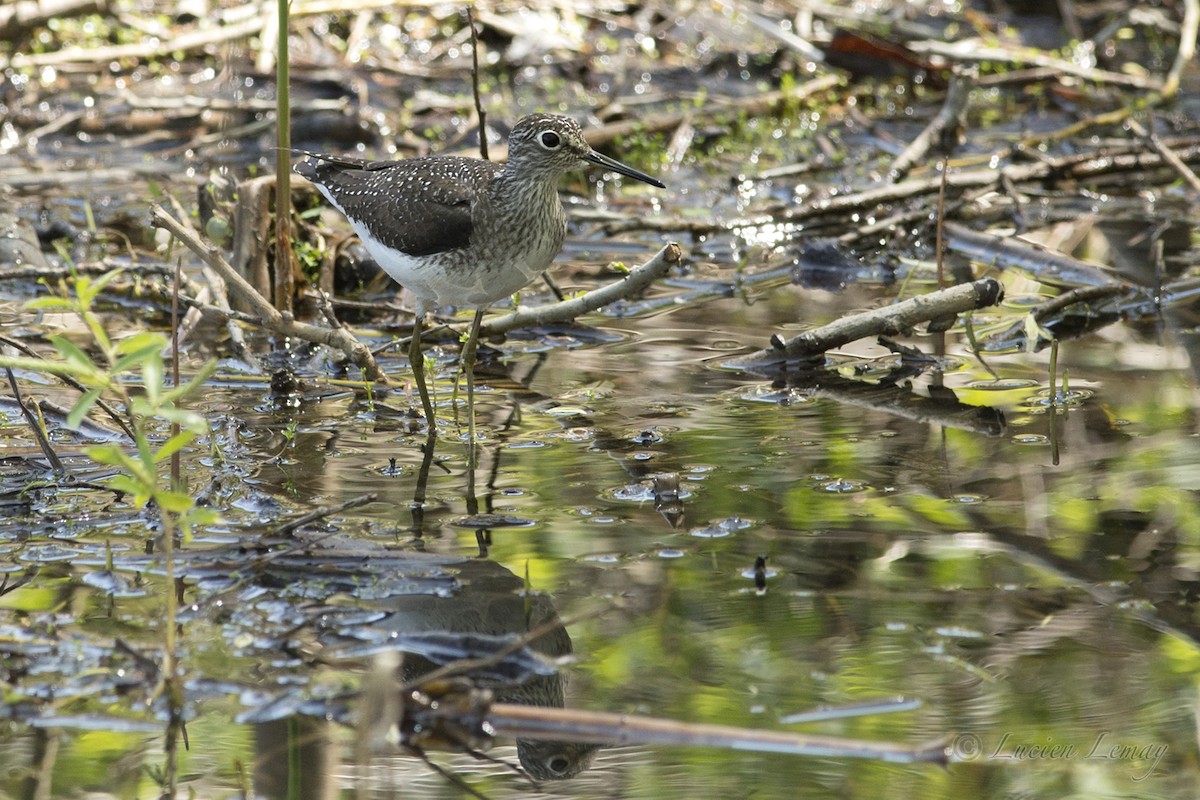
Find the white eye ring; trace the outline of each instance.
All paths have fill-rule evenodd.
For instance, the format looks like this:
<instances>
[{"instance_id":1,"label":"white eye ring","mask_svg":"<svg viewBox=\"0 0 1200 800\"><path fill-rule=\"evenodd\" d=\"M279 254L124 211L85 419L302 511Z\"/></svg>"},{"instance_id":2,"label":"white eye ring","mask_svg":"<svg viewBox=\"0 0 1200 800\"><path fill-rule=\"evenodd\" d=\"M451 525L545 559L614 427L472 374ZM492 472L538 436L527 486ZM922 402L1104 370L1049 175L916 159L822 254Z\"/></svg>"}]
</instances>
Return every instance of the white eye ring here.
<instances>
[{"instance_id":1,"label":"white eye ring","mask_svg":"<svg viewBox=\"0 0 1200 800\"><path fill-rule=\"evenodd\" d=\"M550 150L554 150L559 148L562 142L561 137L556 133L552 131L545 131L538 136L537 141L544 149Z\"/></svg>"}]
</instances>

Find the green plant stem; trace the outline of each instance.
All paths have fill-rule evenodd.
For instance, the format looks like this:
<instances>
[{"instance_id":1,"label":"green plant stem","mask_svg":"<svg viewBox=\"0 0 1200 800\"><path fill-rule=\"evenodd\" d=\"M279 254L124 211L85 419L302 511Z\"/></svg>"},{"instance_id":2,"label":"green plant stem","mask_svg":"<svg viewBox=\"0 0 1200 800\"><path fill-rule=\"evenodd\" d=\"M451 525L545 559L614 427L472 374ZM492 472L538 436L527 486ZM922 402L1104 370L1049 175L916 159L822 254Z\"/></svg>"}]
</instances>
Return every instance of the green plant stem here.
<instances>
[{"instance_id":1,"label":"green plant stem","mask_svg":"<svg viewBox=\"0 0 1200 800\"><path fill-rule=\"evenodd\" d=\"M292 300L294 293L294 281L290 232L290 137L289 48L288 44L289 16L288 0L277 0L278 26L276 62L277 126L275 229L276 237L275 280L275 306L280 312L288 313L292 312Z\"/></svg>"}]
</instances>

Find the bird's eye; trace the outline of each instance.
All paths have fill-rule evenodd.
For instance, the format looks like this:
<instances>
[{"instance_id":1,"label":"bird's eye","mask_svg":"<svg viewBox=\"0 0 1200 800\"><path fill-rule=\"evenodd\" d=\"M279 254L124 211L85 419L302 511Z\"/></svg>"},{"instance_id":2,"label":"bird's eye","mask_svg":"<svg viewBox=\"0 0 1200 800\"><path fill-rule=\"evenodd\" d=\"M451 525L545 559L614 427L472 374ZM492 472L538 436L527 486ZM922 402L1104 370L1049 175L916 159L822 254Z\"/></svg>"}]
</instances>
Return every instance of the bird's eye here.
<instances>
[{"instance_id":1,"label":"bird's eye","mask_svg":"<svg viewBox=\"0 0 1200 800\"><path fill-rule=\"evenodd\" d=\"M545 149L552 150L558 148L561 143L561 139L559 135L550 131L542 133L539 138L540 143Z\"/></svg>"},{"instance_id":2,"label":"bird's eye","mask_svg":"<svg viewBox=\"0 0 1200 800\"><path fill-rule=\"evenodd\" d=\"M549 770L557 775L564 775L568 770L570 763L566 756L560 755L555 755L548 763Z\"/></svg>"}]
</instances>

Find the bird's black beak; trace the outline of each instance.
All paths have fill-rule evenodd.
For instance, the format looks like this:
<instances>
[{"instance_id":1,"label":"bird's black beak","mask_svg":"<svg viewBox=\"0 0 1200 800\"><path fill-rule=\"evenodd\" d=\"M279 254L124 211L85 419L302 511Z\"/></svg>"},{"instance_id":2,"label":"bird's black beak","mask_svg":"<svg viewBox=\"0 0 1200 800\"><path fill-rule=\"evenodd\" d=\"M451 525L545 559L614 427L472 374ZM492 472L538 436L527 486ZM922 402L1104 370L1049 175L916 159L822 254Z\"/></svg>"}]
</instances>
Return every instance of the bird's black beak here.
<instances>
[{"instance_id":1,"label":"bird's black beak","mask_svg":"<svg viewBox=\"0 0 1200 800\"><path fill-rule=\"evenodd\" d=\"M583 156L584 160L609 170L635 179L659 188L666 188L662 182L651 176L626 165L614 159L594 151L591 151Z\"/></svg>"}]
</instances>

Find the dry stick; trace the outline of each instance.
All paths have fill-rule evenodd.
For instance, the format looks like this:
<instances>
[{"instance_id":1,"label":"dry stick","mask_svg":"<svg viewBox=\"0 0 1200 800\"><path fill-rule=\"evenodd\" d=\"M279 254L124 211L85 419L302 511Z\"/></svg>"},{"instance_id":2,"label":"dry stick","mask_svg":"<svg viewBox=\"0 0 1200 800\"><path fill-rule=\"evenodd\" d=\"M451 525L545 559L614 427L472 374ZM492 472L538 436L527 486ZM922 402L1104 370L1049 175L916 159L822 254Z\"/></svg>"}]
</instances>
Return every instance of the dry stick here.
<instances>
[{"instance_id":1,"label":"dry stick","mask_svg":"<svg viewBox=\"0 0 1200 800\"><path fill-rule=\"evenodd\" d=\"M909 332L919 323L966 311L995 305L1003 299L1003 286L993 278L986 278L921 295L892 305L847 316L799 335L774 347L738 357L725 363L733 367L754 368L790 361L808 360L831 349L868 336L881 335L899 335Z\"/></svg>"},{"instance_id":2,"label":"dry stick","mask_svg":"<svg viewBox=\"0 0 1200 800\"><path fill-rule=\"evenodd\" d=\"M1157 134L1149 131L1136 120L1131 117L1125 122L1132 133L1148 141L1155 150L1191 187L1194 192L1200 192L1200 178L1174 151L1170 146L1163 142Z\"/></svg>"},{"instance_id":3,"label":"dry stick","mask_svg":"<svg viewBox=\"0 0 1200 800\"><path fill-rule=\"evenodd\" d=\"M951 78L943 106L928 124L894 161L886 177L888 182L893 183L904 178L914 165L923 160L926 155L936 142L944 136L947 131L954 131L962 127L972 86L977 78L977 69L972 68L968 70L956 71Z\"/></svg>"},{"instance_id":4,"label":"dry stick","mask_svg":"<svg viewBox=\"0 0 1200 800\"><path fill-rule=\"evenodd\" d=\"M329 329L295 321L290 315L284 315L259 293L223 259L217 250L201 241L193 229L171 216L159 204L152 204L151 209L152 224L167 230L221 276L229 285L258 315L260 325L282 336L293 336L302 340L335 348L349 357L363 371L365 379L386 383L386 375L380 370L367 346L355 338L345 329Z\"/></svg>"},{"instance_id":5,"label":"dry stick","mask_svg":"<svg viewBox=\"0 0 1200 800\"><path fill-rule=\"evenodd\" d=\"M735 8L732 4L721 3L728 9L739 15L745 13L750 22L768 35L774 38L809 61L823 65L826 61L825 53L819 48L807 40L781 27L779 21L753 12L745 11Z\"/></svg>"},{"instance_id":6,"label":"dry stick","mask_svg":"<svg viewBox=\"0 0 1200 800\"><path fill-rule=\"evenodd\" d=\"M1118 285L1130 288L1131 284L1106 272L1102 268L1059 253L1050 251L1036 244L1013 237L1002 237L973 230L961 224L948 221L944 224L946 244L949 249L1000 269L1017 267L1031 273L1040 281L1069 287Z\"/></svg>"},{"instance_id":7,"label":"dry stick","mask_svg":"<svg viewBox=\"0 0 1200 800\"><path fill-rule=\"evenodd\" d=\"M946 763L948 756L945 740L914 747L894 743L768 730L756 730L724 725L692 723L633 715L495 703L489 708L488 721L497 733L530 739L616 745L650 744L689 745L798 755L874 759L894 763L934 762Z\"/></svg>"},{"instance_id":8,"label":"dry stick","mask_svg":"<svg viewBox=\"0 0 1200 800\"><path fill-rule=\"evenodd\" d=\"M286 535L303 526L322 519L368 504L377 500L379 495L372 493L368 493L351 499L335 506L320 506L305 514L287 521L276 527L273 532L278 535Z\"/></svg>"},{"instance_id":9,"label":"dry stick","mask_svg":"<svg viewBox=\"0 0 1200 800\"><path fill-rule=\"evenodd\" d=\"M570 321L585 313L598 309L617 300L632 296L642 291L681 260L682 252L679 245L673 242L666 245L647 262L633 269L621 279L572 299L535 308L519 310L485 322L480 330L482 335L501 334L516 328Z\"/></svg>"},{"instance_id":10,"label":"dry stick","mask_svg":"<svg viewBox=\"0 0 1200 800\"><path fill-rule=\"evenodd\" d=\"M1059 177L1066 179L1082 179L1132 170L1146 170L1165 164L1160 155L1123 148L1118 151L1081 153L1029 163L1005 165L999 168L987 167L952 171L947 179L948 185L955 188L971 188L995 185L1003 176L1016 183ZM770 221L797 221L821 214L839 213L906 199L939 191L941 183L941 174L911 178L895 184L884 185L833 197L818 198L796 207ZM1179 154L1185 160L1200 160L1200 146L1193 137ZM756 224L754 220L732 221L725 227L734 228Z\"/></svg>"},{"instance_id":11,"label":"dry stick","mask_svg":"<svg viewBox=\"0 0 1200 800\"><path fill-rule=\"evenodd\" d=\"M242 328L237 324L238 318L230 305L226 284L219 274L211 268L206 265L201 269L207 283L213 300L211 307L224 315L223 321L230 338L231 348L235 357L245 362L253 364L257 362L247 346ZM206 310L202 307L198 307L202 314Z\"/></svg>"},{"instance_id":12,"label":"dry stick","mask_svg":"<svg viewBox=\"0 0 1200 800\"><path fill-rule=\"evenodd\" d=\"M115 267L102 263L91 263L59 268L47 268L31 267L0 270L0 282L20 280L36 280L43 279L50 280L63 279L77 275L98 276L112 271ZM171 269L165 265L131 264L120 268L122 273L144 276L171 275Z\"/></svg>"},{"instance_id":13,"label":"dry stick","mask_svg":"<svg viewBox=\"0 0 1200 800\"><path fill-rule=\"evenodd\" d=\"M178 171L161 162L153 161L129 167L96 168L78 171L61 169L57 163L51 165L44 171L22 169L10 170L0 170L0 183L15 189L38 187L58 187L82 180L88 181L90 185L103 183L124 185L149 178L165 178L170 177L177 181L195 184L200 182L193 177L185 180L178 175Z\"/></svg>"},{"instance_id":14,"label":"dry stick","mask_svg":"<svg viewBox=\"0 0 1200 800\"><path fill-rule=\"evenodd\" d=\"M36 416L22 397L21 393L14 374L11 368L6 368L5 370L14 399L26 420L40 448L54 471L60 475L67 475L68 471L61 460L53 449L46 433L44 420L38 412ZM31 401L27 401L35 408L38 406Z\"/></svg>"},{"instance_id":15,"label":"dry stick","mask_svg":"<svg viewBox=\"0 0 1200 800\"><path fill-rule=\"evenodd\" d=\"M54 66L72 63L104 63L124 59L148 59L176 52L189 52L211 45L256 35L263 28L263 20L255 18L230 25L213 28L188 31L166 41L151 38L136 44L120 45L92 48L70 47L49 53L29 55L18 53L6 59L0 59L0 69L20 69L43 66Z\"/></svg>"}]
</instances>

